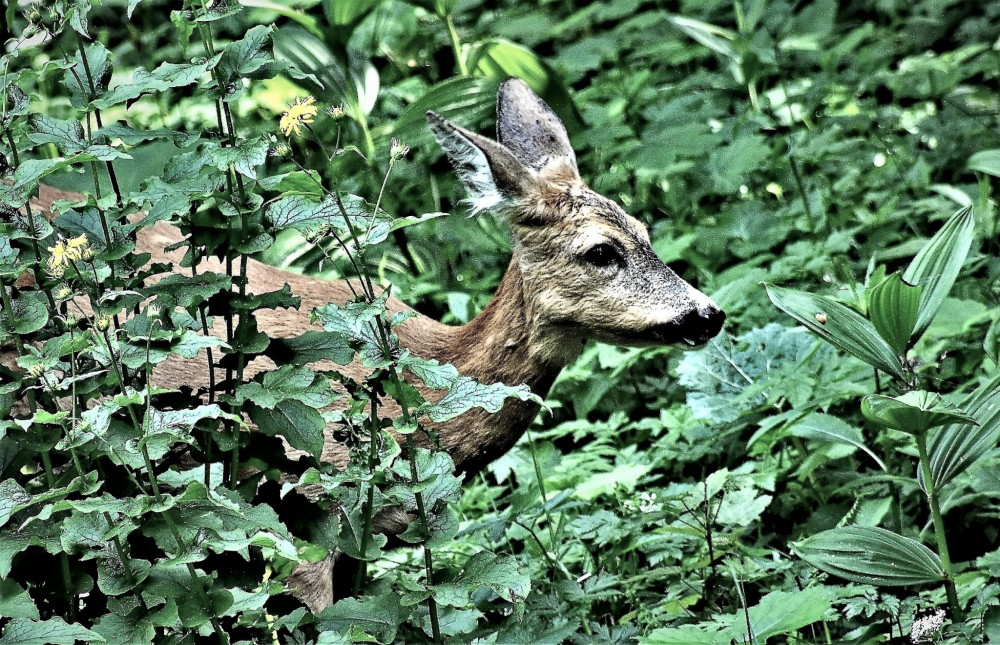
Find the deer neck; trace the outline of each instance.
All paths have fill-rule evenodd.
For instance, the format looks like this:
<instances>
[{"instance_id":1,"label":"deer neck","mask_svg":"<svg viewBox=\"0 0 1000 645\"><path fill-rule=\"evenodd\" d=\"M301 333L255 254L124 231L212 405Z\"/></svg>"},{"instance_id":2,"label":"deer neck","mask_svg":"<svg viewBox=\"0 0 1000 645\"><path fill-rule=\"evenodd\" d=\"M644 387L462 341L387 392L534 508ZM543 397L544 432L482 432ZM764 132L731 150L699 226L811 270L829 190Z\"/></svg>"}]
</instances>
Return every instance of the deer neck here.
<instances>
[{"instance_id":1,"label":"deer neck","mask_svg":"<svg viewBox=\"0 0 1000 645\"><path fill-rule=\"evenodd\" d=\"M539 325L527 294L523 277L515 258L511 263L493 299L477 317L464 326L450 328L433 352L434 358L453 363L461 374L473 377L483 383L526 384L534 394L545 397L561 369L579 352L583 341L562 338L556 333ZM477 408L439 429L441 444L451 455L458 471L471 475L511 448L530 425L539 410L538 404L510 398L499 412L488 414Z\"/></svg>"}]
</instances>

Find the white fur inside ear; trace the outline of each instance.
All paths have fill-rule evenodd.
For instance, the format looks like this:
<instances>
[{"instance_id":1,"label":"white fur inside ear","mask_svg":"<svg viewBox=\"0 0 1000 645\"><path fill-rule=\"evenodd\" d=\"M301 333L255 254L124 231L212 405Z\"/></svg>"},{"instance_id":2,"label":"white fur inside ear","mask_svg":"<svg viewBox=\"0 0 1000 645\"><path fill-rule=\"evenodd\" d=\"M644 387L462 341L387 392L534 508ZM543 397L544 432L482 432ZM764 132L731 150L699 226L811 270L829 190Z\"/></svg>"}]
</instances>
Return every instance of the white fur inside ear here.
<instances>
[{"instance_id":1,"label":"white fur inside ear","mask_svg":"<svg viewBox=\"0 0 1000 645\"><path fill-rule=\"evenodd\" d=\"M476 147L462 138L458 137L463 145L450 145L449 150L457 174L468 189L469 195L466 201L470 208L470 215L474 215L501 205L506 199L497 187L488 161L484 153ZM453 144L457 142L453 139L447 143Z\"/></svg>"}]
</instances>

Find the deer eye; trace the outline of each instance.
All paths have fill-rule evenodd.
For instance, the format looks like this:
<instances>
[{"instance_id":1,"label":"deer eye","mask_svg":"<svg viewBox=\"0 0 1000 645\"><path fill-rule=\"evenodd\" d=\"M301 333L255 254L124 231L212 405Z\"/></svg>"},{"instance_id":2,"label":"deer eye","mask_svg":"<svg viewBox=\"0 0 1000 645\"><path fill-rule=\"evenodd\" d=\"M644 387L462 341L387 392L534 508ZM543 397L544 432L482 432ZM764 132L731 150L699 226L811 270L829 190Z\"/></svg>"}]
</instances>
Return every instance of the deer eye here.
<instances>
[{"instance_id":1,"label":"deer eye","mask_svg":"<svg viewBox=\"0 0 1000 645\"><path fill-rule=\"evenodd\" d=\"M584 255L584 260L590 264L597 267L607 267L613 263L617 263L623 261L620 254L611 244L603 243L595 246L588 250Z\"/></svg>"}]
</instances>

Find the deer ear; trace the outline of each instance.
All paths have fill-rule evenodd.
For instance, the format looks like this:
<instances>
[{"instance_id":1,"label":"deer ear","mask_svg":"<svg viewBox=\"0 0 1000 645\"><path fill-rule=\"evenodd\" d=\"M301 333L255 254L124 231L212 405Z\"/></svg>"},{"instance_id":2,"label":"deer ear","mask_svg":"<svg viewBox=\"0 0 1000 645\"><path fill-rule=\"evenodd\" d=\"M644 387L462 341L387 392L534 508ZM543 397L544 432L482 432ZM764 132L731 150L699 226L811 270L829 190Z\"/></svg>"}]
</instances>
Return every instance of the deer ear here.
<instances>
[{"instance_id":1,"label":"deer ear","mask_svg":"<svg viewBox=\"0 0 1000 645\"><path fill-rule=\"evenodd\" d=\"M570 144L568 135L563 123L542 99L521 78L510 78L501 84L497 98L497 140L511 151L522 164L536 171L555 165L562 165L579 179L575 154Z\"/></svg>"},{"instance_id":2,"label":"deer ear","mask_svg":"<svg viewBox=\"0 0 1000 645\"><path fill-rule=\"evenodd\" d=\"M432 111L427 111L429 125L437 140L446 152L459 177L468 189L473 214L480 211L498 207L503 210L538 185L536 173L524 165L504 146L454 124Z\"/></svg>"}]
</instances>

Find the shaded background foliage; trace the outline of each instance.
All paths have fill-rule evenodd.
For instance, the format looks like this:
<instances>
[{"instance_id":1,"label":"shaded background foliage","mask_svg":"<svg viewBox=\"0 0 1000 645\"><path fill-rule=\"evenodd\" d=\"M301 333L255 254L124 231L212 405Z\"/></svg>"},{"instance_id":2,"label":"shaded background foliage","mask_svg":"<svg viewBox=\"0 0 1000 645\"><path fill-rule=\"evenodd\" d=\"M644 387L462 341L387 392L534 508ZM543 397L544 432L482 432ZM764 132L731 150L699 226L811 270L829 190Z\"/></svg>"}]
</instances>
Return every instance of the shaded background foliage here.
<instances>
[{"instance_id":1,"label":"shaded background foliage","mask_svg":"<svg viewBox=\"0 0 1000 645\"><path fill-rule=\"evenodd\" d=\"M885 590L824 576L789 553L789 543L844 523L888 527L898 495L901 533L931 543L920 488L882 475L879 459L901 474L914 475L913 465L893 454L909 440L902 433L878 432L860 416L859 399L877 388L871 368L797 328L771 305L760 283L777 283L863 304L864 283L877 265L900 271L956 208L971 204L976 212L974 249L948 299L911 356L926 389L964 395L994 375L1000 270L994 190L999 164L975 155L1000 147L998 83L1000 5L943 0L847 2L721 1L505 2L398 1L255 3L212 24L220 41L241 39L251 25L275 23L274 54L322 82L282 77L251 82L230 100L244 137L270 133L289 100L308 94L345 109L337 128L316 131L327 146L350 146L326 165L312 138L291 139L294 156L345 191L373 198L386 171L390 136L412 146L409 163L396 165L381 207L397 216L449 210L454 215L397 233L392 250L364 255L370 271L424 313L451 323L466 322L486 304L508 261L510 244L501 223L488 217L462 219L462 191L423 124L427 108L480 132L489 130L497 84L507 75L523 76L566 121L584 178L648 225L658 254L728 311L726 335L698 352L591 347L556 383L549 407L525 441L467 485L456 509L463 522L458 537L437 555L445 572L482 547L511 556L534 584L518 620L487 611L452 616L452 638L516 642L611 641L704 642L740 625L747 605L763 623L808 587L799 619L756 634L759 640L796 631L806 642L868 642L909 633L916 612L945 604L941 590L932 586ZM969 623L952 618L953 642L997 640L998 462L995 440L989 452L951 482L943 503L960 569L959 594L971 610ZM142 1L124 23L124 2L90 8L90 33L109 48L116 62L111 87L148 62L187 60L198 53L181 25L165 21L168 5ZM105 121L126 118L131 126L201 133L215 125L213 105L189 87L106 110ZM329 277L349 275L349 261L332 245L325 254L289 230L263 255L267 262ZM120 181L126 192L159 173L178 148L168 141L132 147ZM30 92L33 112L68 118L72 101L57 74L41 74ZM400 549L377 567L419 568L419 552ZM87 172L51 179L63 188L88 189L94 182ZM261 176L290 170L287 158L269 157ZM403 633L412 640L430 633L413 623ZM59 55L42 46L33 65ZM823 440L834 433L853 442Z\"/></svg>"}]
</instances>

